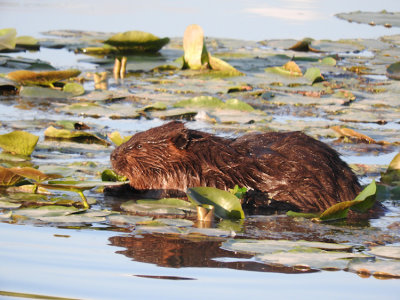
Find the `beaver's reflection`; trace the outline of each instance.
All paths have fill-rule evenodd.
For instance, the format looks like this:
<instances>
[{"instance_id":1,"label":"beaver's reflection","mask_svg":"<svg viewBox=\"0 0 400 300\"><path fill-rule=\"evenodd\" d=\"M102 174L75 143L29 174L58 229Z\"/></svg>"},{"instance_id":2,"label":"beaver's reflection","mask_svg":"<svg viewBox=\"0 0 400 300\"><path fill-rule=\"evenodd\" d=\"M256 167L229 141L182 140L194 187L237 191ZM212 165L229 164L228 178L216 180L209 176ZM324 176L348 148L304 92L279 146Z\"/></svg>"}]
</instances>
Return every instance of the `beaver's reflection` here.
<instances>
[{"instance_id":1,"label":"beaver's reflection","mask_svg":"<svg viewBox=\"0 0 400 300\"><path fill-rule=\"evenodd\" d=\"M221 241L207 240L194 240L186 239L176 236L155 235L147 234L142 236L114 236L109 239L112 245L126 248L126 250L116 252L131 258L136 261L155 264L164 267L172 267L176 268L183 267L200 267L229 268L241 270L288 273L304 273L304 271L300 271L290 267L276 266L271 266L244 259L253 257L251 255L241 254L221 249ZM237 258L234 260L230 260L226 258Z\"/></svg>"}]
</instances>

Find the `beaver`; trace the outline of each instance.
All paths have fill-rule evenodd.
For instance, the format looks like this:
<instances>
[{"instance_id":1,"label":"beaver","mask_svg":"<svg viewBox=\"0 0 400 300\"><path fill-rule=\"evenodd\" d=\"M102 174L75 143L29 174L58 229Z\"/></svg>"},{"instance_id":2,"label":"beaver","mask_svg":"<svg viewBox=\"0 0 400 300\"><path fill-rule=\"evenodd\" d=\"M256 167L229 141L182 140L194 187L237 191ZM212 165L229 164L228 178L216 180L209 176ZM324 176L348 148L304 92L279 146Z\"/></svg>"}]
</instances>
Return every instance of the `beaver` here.
<instances>
[{"instance_id":1,"label":"beaver","mask_svg":"<svg viewBox=\"0 0 400 300\"><path fill-rule=\"evenodd\" d=\"M337 152L326 144L298 131L282 132L249 133L237 138L225 138L208 133L189 129L180 121L173 121L134 135L125 143L116 148L111 155L112 168L119 174L124 175L129 179L131 187L138 192L153 191L169 191L168 196L184 194L188 187L208 186L226 190L233 188L237 185L249 189L241 203L244 208L259 208L280 210L313 211L322 211L339 202L353 200L360 191L360 185L357 178L348 165L342 160Z\"/></svg>"}]
</instances>

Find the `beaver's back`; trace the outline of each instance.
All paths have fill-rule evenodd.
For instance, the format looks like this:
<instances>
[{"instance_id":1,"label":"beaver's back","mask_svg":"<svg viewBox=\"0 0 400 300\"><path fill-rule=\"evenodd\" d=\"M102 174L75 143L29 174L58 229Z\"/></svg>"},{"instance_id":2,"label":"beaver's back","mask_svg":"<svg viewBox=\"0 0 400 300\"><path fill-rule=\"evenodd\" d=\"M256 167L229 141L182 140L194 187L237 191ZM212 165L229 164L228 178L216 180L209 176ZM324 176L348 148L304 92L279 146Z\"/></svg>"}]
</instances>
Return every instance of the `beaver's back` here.
<instances>
[{"instance_id":1,"label":"beaver's back","mask_svg":"<svg viewBox=\"0 0 400 300\"><path fill-rule=\"evenodd\" d=\"M287 202L303 210L318 211L324 210L338 202L353 200L361 189L356 177L347 164L340 158L338 153L327 145L300 132L288 132L284 133L270 132L259 134L249 134L235 140L230 144L241 154L251 157L260 175L264 180L257 181L252 187L256 190L268 193L268 196L276 201ZM260 205L249 199L246 205Z\"/></svg>"}]
</instances>

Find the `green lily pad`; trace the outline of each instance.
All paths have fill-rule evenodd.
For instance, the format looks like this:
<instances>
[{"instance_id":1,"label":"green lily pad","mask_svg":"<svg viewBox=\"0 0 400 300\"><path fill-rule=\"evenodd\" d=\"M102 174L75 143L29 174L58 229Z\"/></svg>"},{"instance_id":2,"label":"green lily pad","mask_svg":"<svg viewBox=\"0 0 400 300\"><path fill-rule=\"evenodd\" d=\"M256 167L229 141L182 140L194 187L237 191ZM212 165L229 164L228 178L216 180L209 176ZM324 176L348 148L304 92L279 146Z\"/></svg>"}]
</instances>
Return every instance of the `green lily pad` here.
<instances>
[{"instance_id":1,"label":"green lily pad","mask_svg":"<svg viewBox=\"0 0 400 300\"><path fill-rule=\"evenodd\" d=\"M71 70L53 71L47 71L37 72L25 70L21 70L10 72L7 76L7 78L15 81L22 85L43 85L52 86L53 83L74 77L77 77L81 72L75 69L69 69Z\"/></svg>"},{"instance_id":2,"label":"green lily pad","mask_svg":"<svg viewBox=\"0 0 400 300\"><path fill-rule=\"evenodd\" d=\"M194 214L195 210L189 207L179 207L175 205L164 204L162 203L157 203L155 199L154 201L148 200L144 200L143 202L139 203L133 200L121 204L121 209L125 210L125 211L138 214L151 215L165 215L186 216L189 214Z\"/></svg>"},{"instance_id":3,"label":"green lily pad","mask_svg":"<svg viewBox=\"0 0 400 300\"><path fill-rule=\"evenodd\" d=\"M206 204L209 205L213 205L215 208L215 215L223 219L243 219L245 216L239 199L234 195L230 192L211 187L197 187L193 188L189 188L187 191L188 198L194 203L200 205Z\"/></svg>"},{"instance_id":4,"label":"green lily pad","mask_svg":"<svg viewBox=\"0 0 400 300\"><path fill-rule=\"evenodd\" d=\"M0 51L6 49L14 49L16 44L16 37L17 33L16 29L12 28L7 28L5 29L1 29L0 32Z\"/></svg>"},{"instance_id":5,"label":"green lily pad","mask_svg":"<svg viewBox=\"0 0 400 300\"><path fill-rule=\"evenodd\" d=\"M365 212L373 206L376 200L376 190L377 190L375 181L374 181L362 190L353 201L348 201L340 202L332 206L323 212L319 217L319 219L325 221L346 218L350 208L361 212Z\"/></svg>"},{"instance_id":6,"label":"green lily pad","mask_svg":"<svg viewBox=\"0 0 400 300\"><path fill-rule=\"evenodd\" d=\"M101 173L101 179L102 181L117 182L126 182L127 180L128 179L124 176L119 175L114 172L113 170L107 169Z\"/></svg>"},{"instance_id":7,"label":"green lily pad","mask_svg":"<svg viewBox=\"0 0 400 300\"><path fill-rule=\"evenodd\" d=\"M372 25L382 25L386 27L400 27L400 12L389 12L385 11L377 12L372 12L354 11L356 12L344 13L340 13L335 15L336 17L353 22Z\"/></svg>"},{"instance_id":8,"label":"green lily pad","mask_svg":"<svg viewBox=\"0 0 400 300\"><path fill-rule=\"evenodd\" d=\"M391 64L387 69L387 77L391 79L400 80L400 62L398 62Z\"/></svg>"},{"instance_id":9,"label":"green lily pad","mask_svg":"<svg viewBox=\"0 0 400 300\"><path fill-rule=\"evenodd\" d=\"M135 225L138 223L149 221L153 220L152 219L151 217L143 216L120 215L119 215L111 215L107 217L108 221L112 224L124 224Z\"/></svg>"},{"instance_id":10,"label":"green lily pad","mask_svg":"<svg viewBox=\"0 0 400 300\"><path fill-rule=\"evenodd\" d=\"M323 77L319 68L313 67L308 69L307 69L304 75L304 77L308 79L311 83L312 84L319 82L324 81L324 77Z\"/></svg>"},{"instance_id":11,"label":"green lily pad","mask_svg":"<svg viewBox=\"0 0 400 300\"><path fill-rule=\"evenodd\" d=\"M301 69L298 66L294 61L290 61L285 64L286 65L275 67L270 67L265 69L266 72L270 72L275 73L286 76L293 76L298 77L303 76Z\"/></svg>"},{"instance_id":12,"label":"green lily pad","mask_svg":"<svg viewBox=\"0 0 400 300\"><path fill-rule=\"evenodd\" d=\"M157 102L146 106L141 109L146 112L147 111L153 111L158 110L156 111L165 110L167 109L167 105L163 102Z\"/></svg>"},{"instance_id":13,"label":"green lily pad","mask_svg":"<svg viewBox=\"0 0 400 300\"><path fill-rule=\"evenodd\" d=\"M30 156L34 150L39 139L39 137L30 133L23 131L13 131L13 132L1 135L0 136L0 147L5 151L14 154L26 156Z\"/></svg>"},{"instance_id":14,"label":"green lily pad","mask_svg":"<svg viewBox=\"0 0 400 300\"><path fill-rule=\"evenodd\" d=\"M16 39L16 46L29 49L38 49L39 47L39 41L35 38L31 36L18 36Z\"/></svg>"},{"instance_id":15,"label":"green lily pad","mask_svg":"<svg viewBox=\"0 0 400 300\"><path fill-rule=\"evenodd\" d=\"M101 138L95 134L83 131L72 131L65 129L58 129L52 126L51 126L46 129L44 133L45 137L49 138L64 139L68 139L83 142L88 141L90 144L90 142L94 142L98 143L102 145L108 146L109 142Z\"/></svg>"},{"instance_id":16,"label":"green lily pad","mask_svg":"<svg viewBox=\"0 0 400 300\"><path fill-rule=\"evenodd\" d=\"M192 107L211 108L221 108L224 106L224 102L218 98L209 96L199 96L186 100L182 100L174 103L173 107Z\"/></svg>"},{"instance_id":17,"label":"green lily pad","mask_svg":"<svg viewBox=\"0 0 400 300\"><path fill-rule=\"evenodd\" d=\"M189 220L184 219L180 219L162 218L158 218L156 221L169 226L184 227L190 227L194 225L194 222Z\"/></svg>"},{"instance_id":18,"label":"green lily pad","mask_svg":"<svg viewBox=\"0 0 400 300\"><path fill-rule=\"evenodd\" d=\"M175 206L179 208L189 208L195 210L196 208L197 207L190 202L177 198L163 198L161 199L142 199L135 201L139 204L157 204L162 205Z\"/></svg>"},{"instance_id":19,"label":"green lily pad","mask_svg":"<svg viewBox=\"0 0 400 300\"><path fill-rule=\"evenodd\" d=\"M3 200L0 200L0 208L13 209L18 208L22 205L21 203L17 203Z\"/></svg>"},{"instance_id":20,"label":"green lily pad","mask_svg":"<svg viewBox=\"0 0 400 300\"><path fill-rule=\"evenodd\" d=\"M335 66L337 62L336 59L332 58L334 57L326 56L328 57L324 57L321 61L322 64L330 66Z\"/></svg>"},{"instance_id":21,"label":"green lily pad","mask_svg":"<svg viewBox=\"0 0 400 300\"><path fill-rule=\"evenodd\" d=\"M147 52L157 52L170 41L169 38L163 38L161 39L153 34L141 31L126 31L128 32L119 33L109 38L105 43L116 47L121 51Z\"/></svg>"},{"instance_id":22,"label":"green lily pad","mask_svg":"<svg viewBox=\"0 0 400 300\"><path fill-rule=\"evenodd\" d=\"M121 134L117 131L115 131L110 134L108 134L109 139L117 146L118 146L128 141L131 137L132 136L128 136L122 137Z\"/></svg>"},{"instance_id":23,"label":"green lily pad","mask_svg":"<svg viewBox=\"0 0 400 300\"><path fill-rule=\"evenodd\" d=\"M11 171L10 169L0 166L0 186L12 186L19 182L19 181L23 180L24 177L17 174Z\"/></svg>"},{"instance_id":24,"label":"green lily pad","mask_svg":"<svg viewBox=\"0 0 400 300\"><path fill-rule=\"evenodd\" d=\"M63 92L69 93L70 94L74 96L77 96L82 95L85 93L85 89L84 88L81 84L77 83L68 83L63 86Z\"/></svg>"},{"instance_id":25,"label":"green lily pad","mask_svg":"<svg viewBox=\"0 0 400 300\"><path fill-rule=\"evenodd\" d=\"M21 215L33 218L43 217L47 217L64 216L81 211L83 210L70 206L49 205L47 206L41 206L34 208L24 208L16 210L13 212L17 215Z\"/></svg>"},{"instance_id":26,"label":"green lily pad","mask_svg":"<svg viewBox=\"0 0 400 300\"><path fill-rule=\"evenodd\" d=\"M229 76L240 76L244 75L244 74L226 62L221 59L209 55L209 65L212 70L217 71L222 75Z\"/></svg>"},{"instance_id":27,"label":"green lily pad","mask_svg":"<svg viewBox=\"0 0 400 300\"><path fill-rule=\"evenodd\" d=\"M20 90L19 95L23 97L51 99L66 99L73 96L73 95L64 91L48 88L36 86L23 86Z\"/></svg>"},{"instance_id":28,"label":"green lily pad","mask_svg":"<svg viewBox=\"0 0 400 300\"><path fill-rule=\"evenodd\" d=\"M238 99L230 99L226 100L224 107L228 109L238 110L243 111L251 112L255 110L252 106Z\"/></svg>"}]
</instances>

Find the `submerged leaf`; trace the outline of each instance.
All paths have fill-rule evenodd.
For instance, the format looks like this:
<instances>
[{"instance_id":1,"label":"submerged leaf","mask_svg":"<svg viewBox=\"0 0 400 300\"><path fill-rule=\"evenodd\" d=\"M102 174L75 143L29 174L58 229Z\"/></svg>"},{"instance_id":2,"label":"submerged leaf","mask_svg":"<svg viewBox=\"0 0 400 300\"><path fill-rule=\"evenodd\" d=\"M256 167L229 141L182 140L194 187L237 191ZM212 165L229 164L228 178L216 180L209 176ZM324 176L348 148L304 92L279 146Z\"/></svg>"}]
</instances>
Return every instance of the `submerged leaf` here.
<instances>
[{"instance_id":1,"label":"submerged leaf","mask_svg":"<svg viewBox=\"0 0 400 300\"><path fill-rule=\"evenodd\" d=\"M71 70L53 71L47 71L37 72L25 70L22 70L11 72L6 77L17 82L22 85L43 85L50 86L55 82L67 79L78 76L81 72L75 69L69 69Z\"/></svg>"},{"instance_id":2,"label":"submerged leaf","mask_svg":"<svg viewBox=\"0 0 400 300\"><path fill-rule=\"evenodd\" d=\"M187 194L190 200L194 203L202 205L204 204L211 205L215 206L215 214L219 217L225 219L244 219L244 212L241 205L240 200L234 195L230 192L211 187L196 187L194 188L190 188L187 190Z\"/></svg>"},{"instance_id":3,"label":"submerged leaf","mask_svg":"<svg viewBox=\"0 0 400 300\"><path fill-rule=\"evenodd\" d=\"M33 152L36 145L39 139L39 137L24 131L14 131L7 134L0 135L0 147L7 152L19 155L29 156Z\"/></svg>"}]
</instances>

